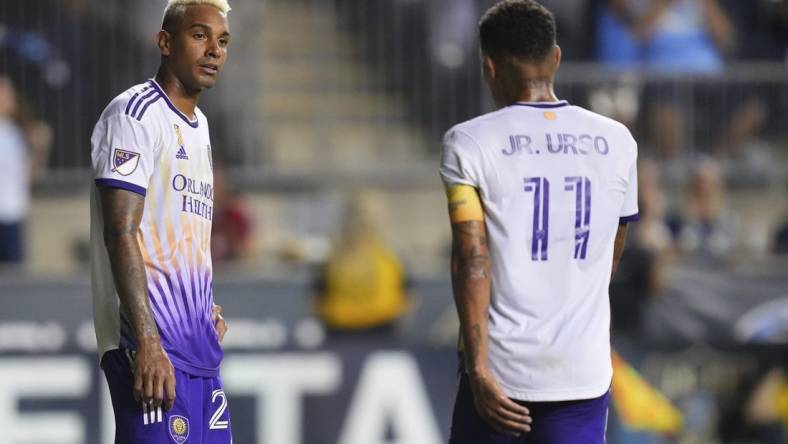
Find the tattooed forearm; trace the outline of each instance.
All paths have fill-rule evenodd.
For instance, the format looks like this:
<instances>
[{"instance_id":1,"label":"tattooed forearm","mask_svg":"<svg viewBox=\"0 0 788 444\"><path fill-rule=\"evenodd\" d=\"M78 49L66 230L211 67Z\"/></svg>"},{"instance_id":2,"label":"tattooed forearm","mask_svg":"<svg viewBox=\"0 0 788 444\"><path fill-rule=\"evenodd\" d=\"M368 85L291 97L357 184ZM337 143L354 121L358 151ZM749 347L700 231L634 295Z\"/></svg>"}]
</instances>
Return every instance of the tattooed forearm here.
<instances>
[{"instance_id":1,"label":"tattooed forearm","mask_svg":"<svg viewBox=\"0 0 788 444\"><path fill-rule=\"evenodd\" d=\"M464 345L466 370L472 375L484 371L487 367L487 322L490 294L490 260L484 224L481 220L452 224L453 236L452 261L452 280L455 302L460 320L461 332Z\"/></svg>"},{"instance_id":2,"label":"tattooed forearm","mask_svg":"<svg viewBox=\"0 0 788 444\"><path fill-rule=\"evenodd\" d=\"M466 368L469 373L473 373L477 370L480 359L482 344L482 329L480 324L476 323L470 327L468 337L465 341L466 346L465 351L465 362Z\"/></svg>"},{"instance_id":3,"label":"tattooed forearm","mask_svg":"<svg viewBox=\"0 0 788 444\"><path fill-rule=\"evenodd\" d=\"M100 189L104 222L104 240L111 266L114 281L124 315L130 323L138 340L158 340L159 334L151 309L147 291L146 271L137 238L137 234L144 204L143 197L123 190L109 189Z\"/></svg>"}]
</instances>

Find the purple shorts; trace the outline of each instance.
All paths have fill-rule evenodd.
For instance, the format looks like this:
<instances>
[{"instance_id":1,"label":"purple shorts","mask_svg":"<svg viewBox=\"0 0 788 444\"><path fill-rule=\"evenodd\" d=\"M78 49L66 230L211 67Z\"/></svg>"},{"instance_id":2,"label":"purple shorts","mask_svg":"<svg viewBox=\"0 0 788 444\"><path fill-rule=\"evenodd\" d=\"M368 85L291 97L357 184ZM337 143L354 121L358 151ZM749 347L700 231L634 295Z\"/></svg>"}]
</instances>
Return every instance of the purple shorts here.
<instances>
[{"instance_id":1,"label":"purple shorts","mask_svg":"<svg viewBox=\"0 0 788 444\"><path fill-rule=\"evenodd\" d=\"M487 424L477 413L467 375L462 371L454 409L449 444L604 444L610 393L594 399L571 401L549 402L530 402L514 401L529 408L533 420L531 432L525 433L518 437L514 437L500 433Z\"/></svg>"},{"instance_id":2,"label":"purple shorts","mask_svg":"<svg viewBox=\"0 0 788 444\"><path fill-rule=\"evenodd\" d=\"M173 408L169 411L165 411L161 408L155 409L134 400L133 393L132 355L124 350L111 350L103 356L101 365L107 379L113 406L116 425L116 433L115 444L163 444L167 443L182 444L232 444L229 410L221 381L218 377L209 378L194 376L175 369L176 385L176 398Z\"/></svg>"}]
</instances>

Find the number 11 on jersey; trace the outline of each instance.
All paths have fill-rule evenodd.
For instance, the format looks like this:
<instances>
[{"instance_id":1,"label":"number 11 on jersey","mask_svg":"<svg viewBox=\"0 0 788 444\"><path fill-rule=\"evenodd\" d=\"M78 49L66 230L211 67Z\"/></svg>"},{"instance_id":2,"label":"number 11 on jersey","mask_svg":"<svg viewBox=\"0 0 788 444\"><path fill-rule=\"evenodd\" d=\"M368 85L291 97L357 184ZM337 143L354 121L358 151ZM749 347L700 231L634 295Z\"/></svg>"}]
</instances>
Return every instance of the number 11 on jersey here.
<instances>
[{"instance_id":1,"label":"number 11 on jersey","mask_svg":"<svg viewBox=\"0 0 788 444\"><path fill-rule=\"evenodd\" d=\"M544 177L526 177L524 181L524 192L534 193L533 224L533 232L531 244L532 261L547 261L548 235L550 188L550 182ZM574 258L584 260L587 256L587 250L590 233L591 195L591 181L586 177L576 176L564 177L565 191L575 191L575 233Z\"/></svg>"}]
</instances>

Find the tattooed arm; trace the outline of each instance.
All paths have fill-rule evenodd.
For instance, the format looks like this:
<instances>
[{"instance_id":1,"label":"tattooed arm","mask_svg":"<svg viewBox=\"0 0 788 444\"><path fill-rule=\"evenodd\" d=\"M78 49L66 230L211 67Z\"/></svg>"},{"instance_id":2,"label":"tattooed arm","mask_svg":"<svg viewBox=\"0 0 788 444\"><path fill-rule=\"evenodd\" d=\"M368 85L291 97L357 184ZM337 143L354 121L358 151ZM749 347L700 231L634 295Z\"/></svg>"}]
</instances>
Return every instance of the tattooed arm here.
<instances>
[{"instance_id":1,"label":"tattooed arm","mask_svg":"<svg viewBox=\"0 0 788 444\"><path fill-rule=\"evenodd\" d=\"M452 224L452 249L451 272L454 297L460 321L466 372L471 376L488 371L487 352L487 325L490 296L490 266L484 222L480 221L466 221Z\"/></svg>"},{"instance_id":2,"label":"tattooed arm","mask_svg":"<svg viewBox=\"0 0 788 444\"><path fill-rule=\"evenodd\" d=\"M485 224L480 199L474 187L456 185L448 189L450 219L452 223L452 247L451 272L454 297L459 317L465 364L477 411L490 425L501 432L516 436L523 432L530 431L531 418L527 409L512 401L503 393L489 368L488 357L488 315L491 287L490 263Z\"/></svg>"},{"instance_id":3,"label":"tattooed arm","mask_svg":"<svg viewBox=\"0 0 788 444\"><path fill-rule=\"evenodd\" d=\"M104 241L110 261L113 277L123 312L134 330L137 342L133 388L135 399L152 403L155 408L163 404L168 411L172 406L175 398L175 380L173 367L166 353L161 346L159 332L150 305L147 289L146 272L137 237L144 207L144 198L136 193L117 188L99 188L104 226Z\"/></svg>"}]
</instances>

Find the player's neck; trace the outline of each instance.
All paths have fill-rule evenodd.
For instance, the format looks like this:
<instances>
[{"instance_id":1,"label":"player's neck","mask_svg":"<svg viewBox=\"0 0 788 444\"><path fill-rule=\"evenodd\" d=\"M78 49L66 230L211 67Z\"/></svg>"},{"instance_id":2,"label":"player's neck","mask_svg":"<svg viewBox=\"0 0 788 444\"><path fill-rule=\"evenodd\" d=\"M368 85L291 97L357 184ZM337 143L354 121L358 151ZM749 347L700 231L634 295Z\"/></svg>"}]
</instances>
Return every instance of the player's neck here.
<instances>
[{"instance_id":1,"label":"player's neck","mask_svg":"<svg viewBox=\"0 0 788 444\"><path fill-rule=\"evenodd\" d=\"M174 106L182 113L191 119L195 118L195 109L199 99L200 94L199 90L193 91L188 88L171 72L165 69L160 69L156 76L155 80L161 87Z\"/></svg>"},{"instance_id":2,"label":"player's neck","mask_svg":"<svg viewBox=\"0 0 788 444\"><path fill-rule=\"evenodd\" d=\"M553 90L552 84L539 85L533 84L528 87L517 89L512 89L510 92L497 95L496 100L496 104L501 108L513 105L517 103L528 102L532 103L539 102L555 102L559 101Z\"/></svg>"},{"instance_id":3,"label":"player's neck","mask_svg":"<svg viewBox=\"0 0 788 444\"><path fill-rule=\"evenodd\" d=\"M558 99L553 89L552 81L547 79L537 79L535 80L525 80L523 83L522 88L516 96L514 102L557 102Z\"/></svg>"}]
</instances>

